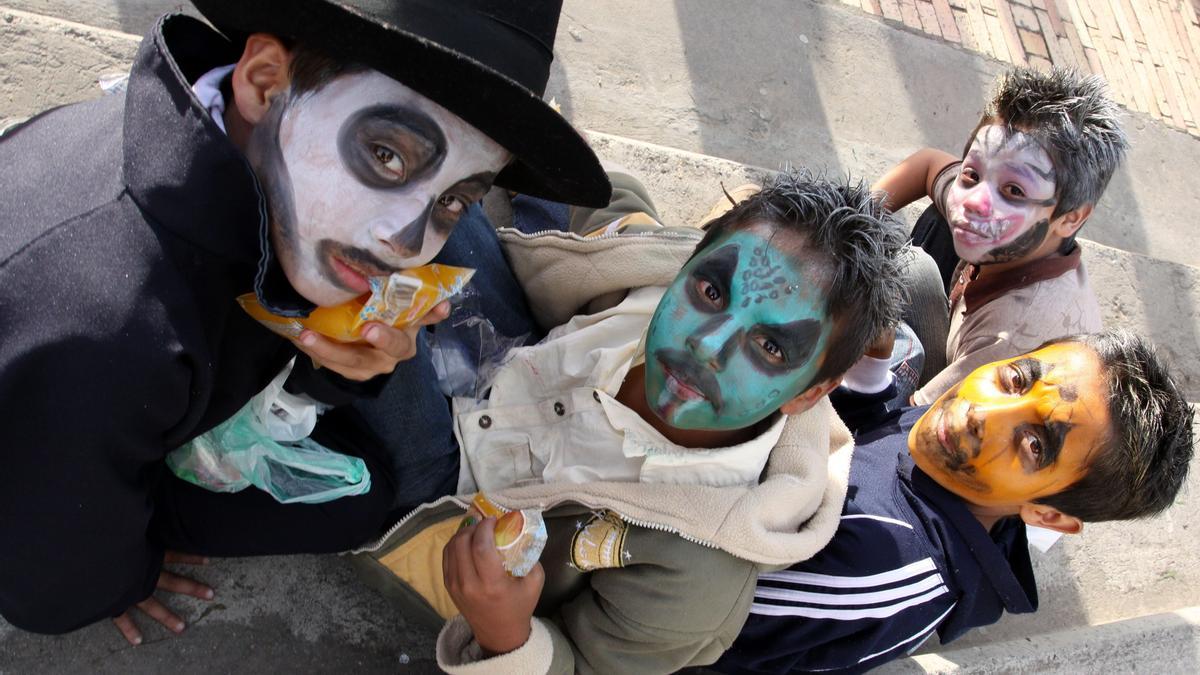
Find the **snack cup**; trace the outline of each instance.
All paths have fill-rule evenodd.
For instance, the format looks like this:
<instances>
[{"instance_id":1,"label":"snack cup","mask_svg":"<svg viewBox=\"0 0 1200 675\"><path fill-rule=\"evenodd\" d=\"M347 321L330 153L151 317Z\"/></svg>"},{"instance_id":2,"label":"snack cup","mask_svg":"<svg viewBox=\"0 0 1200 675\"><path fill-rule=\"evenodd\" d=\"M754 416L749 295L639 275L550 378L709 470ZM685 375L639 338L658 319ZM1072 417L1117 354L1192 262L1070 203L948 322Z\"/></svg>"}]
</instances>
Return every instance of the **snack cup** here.
<instances>
[{"instance_id":1,"label":"snack cup","mask_svg":"<svg viewBox=\"0 0 1200 675\"><path fill-rule=\"evenodd\" d=\"M495 542L505 569L511 576L522 577L529 573L540 557L547 541L547 533L541 511L536 509L508 511L490 501L481 491L475 495L460 526L464 527L472 525L487 517L497 517L495 532Z\"/></svg>"},{"instance_id":2,"label":"snack cup","mask_svg":"<svg viewBox=\"0 0 1200 675\"><path fill-rule=\"evenodd\" d=\"M305 318L285 317L271 313L259 303L254 293L240 295L236 300L249 315L271 330L290 339L297 339L303 330L307 329L341 342L362 342L361 329L365 323L373 321L400 327L410 325L421 318L440 302L460 292L474 274L473 269L442 265L436 263L394 273L386 277L370 278L371 292L341 305L330 307L317 307Z\"/></svg>"}]
</instances>

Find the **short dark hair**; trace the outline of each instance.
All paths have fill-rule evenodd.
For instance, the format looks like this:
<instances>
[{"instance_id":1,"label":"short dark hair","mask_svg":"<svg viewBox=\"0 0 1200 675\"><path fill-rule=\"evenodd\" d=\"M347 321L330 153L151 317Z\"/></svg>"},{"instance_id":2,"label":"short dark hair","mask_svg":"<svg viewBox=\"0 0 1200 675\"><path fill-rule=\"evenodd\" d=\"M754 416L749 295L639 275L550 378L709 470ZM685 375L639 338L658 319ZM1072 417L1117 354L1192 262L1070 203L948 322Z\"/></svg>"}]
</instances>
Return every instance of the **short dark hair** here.
<instances>
[{"instance_id":1,"label":"short dark hair","mask_svg":"<svg viewBox=\"0 0 1200 675\"><path fill-rule=\"evenodd\" d=\"M902 226L861 181L832 181L807 171L786 169L775 176L758 192L707 224L708 231L696 248L697 253L725 234L760 222L796 236L794 247L826 264L827 294L825 311L837 321L821 366L809 385L842 376L862 355L869 344L885 329L897 325L904 297L901 256L908 244Z\"/></svg>"},{"instance_id":2,"label":"short dark hair","mask_svg":"<svg viewBox=\"0 0 1200 675\"><path fill-rule=\"evenodd\" d=\"M284 40L285 45L291 53L291 60L289 68L292 97L307 93L315 92L337 77L367 70L367 66L338 58L320 49L301 43Z\"/></svg>"},{"instance_id":3,"label":"short dark hair","mask_svg":"<svg viewBox=\"0 0 1200 675\"><path fill-rule=\"evenodd\" d=\"M1100 76L1085 76L1072 69L1054 68L1047 72L1018 66L1002 75L979 123L968 139L963 153L965 157L980 128L993 124L1002 124L1009 133L1020 131L1036 139L1051 159L1055 172L1055 197L1057 202L1052 218L1098 201L1128 148L1127 136L1121 126L1119 106L1109 97L1106 83Z\"/></svg>"},{"instance_id":4,"label":"short dark hair","mask_svg":"<svg viewBox=\"0 0 1200 675\"><path fill-rule=\"evenodd\" d=\"M1155 515L1171 505L1185 480L1193 453L1193 417L1195 413L1151 345L1142 338L1124 331L1115 330L1089 335L1076 335L1053 340L1046 344L1079 343L1091 348L1101 361L1107 379L1110 422L1109 437L1093 456L1083 478L1059 493L1036 500L1087 522L1134 519Z\"/></svg>"}]
</instances>

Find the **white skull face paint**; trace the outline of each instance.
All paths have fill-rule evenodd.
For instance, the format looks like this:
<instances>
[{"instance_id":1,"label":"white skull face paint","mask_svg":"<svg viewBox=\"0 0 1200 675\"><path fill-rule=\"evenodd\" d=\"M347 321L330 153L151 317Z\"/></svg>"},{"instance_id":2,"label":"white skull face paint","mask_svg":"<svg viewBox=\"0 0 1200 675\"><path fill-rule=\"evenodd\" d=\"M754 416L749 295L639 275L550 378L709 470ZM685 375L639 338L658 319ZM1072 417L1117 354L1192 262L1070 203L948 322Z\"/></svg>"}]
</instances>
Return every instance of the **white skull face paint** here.
<instances>
[{"instance_id":1,"label":"white skull face paint","mask_svg":"<svg viewBox=\"0 0 1200 675\"><path fill-rule=\"evenodd\" d=\"M317 305L339 305L369 290L367 278L425 264L438 253L467 206L482 198L511 156L501 146L449 111L376 70L341 76L314 92L277 102L255 130L253 160L270 198L272 244L290 284L303 296Z\"/></svg>"},{"instance_id":2,"label":"white skull face paint","mask_svg":"<svg viewBox=\"0 0 1200 675\"><path fill-rule=\"evenodd\" d=\"M1034 251L1045 241L1055 203L1055 176L1052 162L1037 140L1019 131L1008 133L1003 126L994 124L980 128L963 162L959 176L949 190L946 204L956 252L961 259L974 263L997 263L1017 260Z\"/></svg>"}]
</instances>

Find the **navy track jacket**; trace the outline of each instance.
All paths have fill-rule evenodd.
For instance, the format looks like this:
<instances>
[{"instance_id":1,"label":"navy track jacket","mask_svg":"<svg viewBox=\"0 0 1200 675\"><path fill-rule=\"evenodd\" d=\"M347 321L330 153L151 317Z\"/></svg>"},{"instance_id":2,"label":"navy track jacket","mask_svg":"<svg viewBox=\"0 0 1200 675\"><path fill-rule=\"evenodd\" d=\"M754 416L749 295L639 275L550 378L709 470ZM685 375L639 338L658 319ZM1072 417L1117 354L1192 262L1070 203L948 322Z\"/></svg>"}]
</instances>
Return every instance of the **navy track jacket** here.
<instances>
[{"instance_id":1,"label":"navy track jacket","mask_svg":"<svg viewBox=\"0 0 1200 675\"><path fill-rule=\"evenodd\" d=\"M907 451L907 434L926 408L916 408L858 419L858 441L851 468L849 489L839 529L828 546L812 559L760 577L750 616L736 643L715 667L729 673L861 672L912 652L936 631L945 644L975 627L995 623L1006 609L1011 613L1034 612L1038 601L1023 523L1013 517L1000 521L989 534L960 501L915 467ZM840 413L848 403L845 389L834 400Z\"/></svg>"}]
</instances>

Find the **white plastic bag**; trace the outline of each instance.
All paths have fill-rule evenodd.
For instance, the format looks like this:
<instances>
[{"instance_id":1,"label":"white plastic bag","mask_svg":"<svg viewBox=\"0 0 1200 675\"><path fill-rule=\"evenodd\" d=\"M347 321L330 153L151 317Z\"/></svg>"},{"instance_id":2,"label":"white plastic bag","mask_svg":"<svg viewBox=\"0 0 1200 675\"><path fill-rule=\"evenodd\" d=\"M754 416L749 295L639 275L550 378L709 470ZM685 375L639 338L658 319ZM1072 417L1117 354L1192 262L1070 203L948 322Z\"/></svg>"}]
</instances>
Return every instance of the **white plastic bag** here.
<instances>
[{"instance_id":1,"label":"white plastic bag","mask_svg":"<svg viewBox=\"0 0 1200 675\"><path fill-rule=\"evenodd\" d=\"M347 496L362 494L370 490L370 474L362 460L335 452L307 438L315 426L318 411L316 403L283 391L283 385L291 371L290 362L275 379L231 418L167 455L167 464L179 478L216 492L236 492L252 485L270 494L280 503L321 503Z\"/></svg>"}]
</instances>

